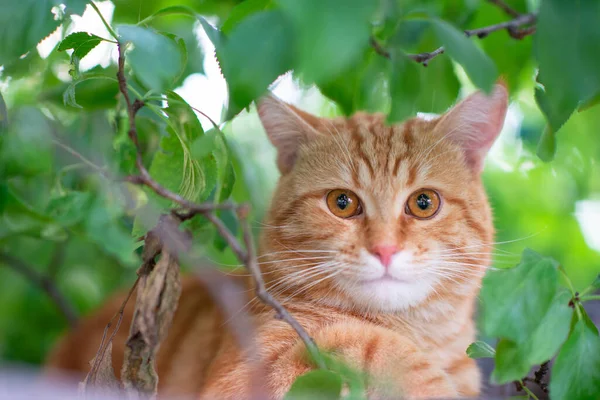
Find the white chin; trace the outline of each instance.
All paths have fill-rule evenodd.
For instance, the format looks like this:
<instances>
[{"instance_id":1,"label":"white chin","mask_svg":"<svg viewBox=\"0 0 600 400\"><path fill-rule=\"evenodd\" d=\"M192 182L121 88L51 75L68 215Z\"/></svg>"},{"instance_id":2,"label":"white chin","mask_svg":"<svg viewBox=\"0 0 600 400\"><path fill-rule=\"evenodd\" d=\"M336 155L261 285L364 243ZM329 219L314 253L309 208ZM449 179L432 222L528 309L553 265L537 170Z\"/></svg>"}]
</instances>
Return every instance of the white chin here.
<instances>
[{"instance_id":1,"label":"white chin","mask_svg":"<svg viewBox=\"0 0 600 400\"><path fill-rule=\"evenodd\" d=\"M428 296L431 289L431 285L425 282L410 282L387 280L379 280L371 282L360 282L346 289L356 306L366 311L373 311L392 312L404 310L417 305L424 300Z\"/></svg>"}]
</instances>

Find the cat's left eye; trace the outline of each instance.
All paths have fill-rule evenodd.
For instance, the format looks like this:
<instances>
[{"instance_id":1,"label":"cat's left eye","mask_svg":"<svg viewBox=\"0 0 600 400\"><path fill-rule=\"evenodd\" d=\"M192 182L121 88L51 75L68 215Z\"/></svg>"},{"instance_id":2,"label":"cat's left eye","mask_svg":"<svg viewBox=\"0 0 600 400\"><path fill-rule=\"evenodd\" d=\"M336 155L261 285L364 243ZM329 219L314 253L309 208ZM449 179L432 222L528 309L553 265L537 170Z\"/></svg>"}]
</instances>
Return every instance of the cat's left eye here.
<instances>
[{"instance_id":1,"label":"cat's left eye","mask_svg":"<svg viewBox=\"0 0 600 400\"><path fill-rule=\"evenodd\" d=\"M441 206L441 200L439 195L436 191L429 189L420 189L411 194L406 205L406 211L408 214L420 219L426 219L431 218L437 214Z\"/></svg>"},{"instance_id":2,"label":"cat's left eye","mask_svg":"<svg viewBox=\"0 0 600 400\"><path fill-rule=\"evenodd\" d=\"M329 192L326 197L327 206L334 215L341 218L349 218L358 215L363 211L358 197L353 191L342 189L337 189Z\"/></svg>"}]
</instances>

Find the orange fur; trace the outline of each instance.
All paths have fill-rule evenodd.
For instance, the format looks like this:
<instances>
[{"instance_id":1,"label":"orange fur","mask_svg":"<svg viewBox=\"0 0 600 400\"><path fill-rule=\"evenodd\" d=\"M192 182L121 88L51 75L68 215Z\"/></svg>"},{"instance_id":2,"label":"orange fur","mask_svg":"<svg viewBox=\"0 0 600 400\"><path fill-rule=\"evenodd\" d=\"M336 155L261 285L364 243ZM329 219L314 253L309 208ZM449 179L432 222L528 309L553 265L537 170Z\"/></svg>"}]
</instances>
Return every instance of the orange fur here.
<instances>
[{"instance_id":1,"label":"orange fur","mask_svg":"<svg viewBox=\"0 0 600 400\"><path fill-rule=\"evenodd\" d=\"M259 114L272 142L279 148L278 166L282 172L261 237L259 257L267 288L281 301L323 349L331 352L348 364L367 373L370 398L385 396L390 387L408 398L475 396L480 392L479 370L464 352L476 336L473 320L474 304L485 268L489 265L493 230L491 212L479 177L483 158L502 126L507 101L505 88L497 86L491 98L476 93L442 117L429 121L415 118L397 126L386 126L384 116L359 113L349 119L320 120L269 97L259 105ZM166 394L193 394L198 398L246 398L257 385L255 373L257 366L240 346L226 321L231 317L221 314L199 282L186 278L179 307L167 339L161 347L157 362L160 392ZM249 298L255 345L266 374L265 389L271 398L282 398L296 377L311 369L303 344L287 323L274 319L272 310ZM98 345L104 325L121 302L117 296L63 339L49 359L49 367L86 371ZM435 189L443 198L440 212L429 220L419 220L405 213L406 198L419 188ZM364 213L348 220L336 217L328 209L324 198L331 189L353 190L361 200ZM384 243L398 250L388 271L379 263L370 250ZM113 345L115 369L119 370L127 327L123 326ZM367 281L387 273L395 279ZM242 277L236 278L246 289L253 284ZM132 318L130 304L124 320Z\"/></svg>"}]
</instances>

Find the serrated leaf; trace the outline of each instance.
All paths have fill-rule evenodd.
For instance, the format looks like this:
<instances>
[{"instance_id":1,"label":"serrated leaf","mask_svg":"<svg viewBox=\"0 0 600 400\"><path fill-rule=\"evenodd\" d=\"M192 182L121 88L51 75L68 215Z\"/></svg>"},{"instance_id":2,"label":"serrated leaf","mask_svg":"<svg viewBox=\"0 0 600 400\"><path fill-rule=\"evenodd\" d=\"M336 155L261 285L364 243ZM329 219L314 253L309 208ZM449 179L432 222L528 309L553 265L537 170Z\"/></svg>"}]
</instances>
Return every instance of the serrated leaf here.
<instances>
[{"instance_id":1,"label":"serrated leaf","mask_svg":"<svg viewBox=\"0 0 600 400\"><path fill-rule=\"evenodd\" d=\"M150 89L160 93L172 87L183 67L183 55L178 45L174 40L151 29L132 25L119 25L118 32L123 42L131 43L133 47L129 49L126 58L131 66L137 78Z\"/></svg>"},{"instance_id":2,"label":"serrated leaf","mask_svg":"<svg viewBox=\"0 0 600 400\"><path fill-rule=\"evenodd\" d=\"M391 109L388 118L388 122L392 123L401 121L417 113L416 100L419 95L421 76L419 69L422 67L409 58L402 52L398 50L391 51L392 67L392 75L390 85Z\"/></svg>"},{"instance_id":3,"label":"serrated leaf","mask_svg":"<svg viewBox=\"0 0 600 400\"><path fill-rule=\"evenodd\" d=\"M291 38L289 30L280 12L273 11L255 13L237 25L222 48L217 50L220 57L222 71L228 85L229 101L227 119L230 119L250 104L254 100L265 93L269 85L279 76L291 69L293 53L290 46Z\"/></svg>"},{"instance_id":4,"label":"serrated leaf","mask_svg":"<svg viewBox=\"0 0 600 400\"><path fill-rule=\"evenodd\" d=\"M526 375L532 367L553 358L569 333L569 326L573 311L568 305L570 298L570 292L562 291L557 294L543 319L530 337L523 342L518 344L508 339L501 339L496 350L495 368L492 375L492 381L498 384L507 383L514 380L520 379Z\"/></svg>"},{"instance_id":5,"label":"serrated leaf","mask_svg":"<svg viewBox=\"0 0 600 400\"><path fill-rule=\"evenodd\" d=\"M0 44L0 66L15 60L32 49L43 39L53 32L59 26L60 21L56 20L51 10L56 3L54 0L22 0L18 1L7 1L2 4L0 15Z\"/></svg>"},{"instance_id":6,"label":"serrated leaf","mask_svg":"<svg viewBox=\"0 0 600 400\"><path fill-rule=\"evenodd\" d=\"M349 68L364 52L369 47L370 21L377 8L377 2L360 0L331 0L327 1L317 0L278 0L279 6L295 30L297 59L298 64L296 70L303 76L306 81L320 83L333 79L336 74Z\"/></svg>"},{"instance_id":7,"label":"serrated leaf","mask_svg":"<svg viewBox=\"0 0 600 400\"><path fill-rule=\"evenodd\" d=\"M478 341L473 343L467 348L466 352L469 357L474 359L485 358L494 358L495 352L494 348L488 344L482 341Z\"/></svg>"},{"instance_id":8,"label":"serrated leaf","mask_svg":"<svg viewBox=\"0 0 600 400\"><path fill-rule=\"evenodd\" d=\"M558 131L581 102L587 101L600 91L600 56L600 30L597 29L600 12L600 2L593 0L585 0L574 2L567 2L559 0L542 1L537 19L535 40L535 55L539 64L539 81L544 85L544 91L536 95L536 99L554 132ZM578 21L574 25L571 21Z\"/></svg>"},{"instance_id":9,"label":"serrated leaf","mask_svg":"<svg viewBox=\"0 0 600 400\"><path fill-rule=\"evenodd\" d=\"M77 32L69 35L60 43L58 47L58 51L64 51L68 49L73 49L73 56L78 58L80 60L84 57L103 40L103 39L95 35L85 32Z\"/></svg>"},{"instance_id":10,"label":"serrated leaf","mask_svg":"<svg viewBox=\"0 0 600 400\"><path fill-rule=\"evenodd\" d=\"M498 76L498 71L493 61L462 32L447 22L435 18L432 22L433 29L438 39L444 46L446 53L457 62L462 65L465 71L474 84L489 94Z\"/></svg>"},{"instance_id":11,"label":"serrated leaf","mask_svg":"<svg viewBox=\"0 0 600 400\"><path fill-rule=\"evenodd\" d=\"M482 327L485 334L491 337L500 337L509 339L519 344L523 343L531 337L550 311L554 299L559 288L558 263L549 257L544 257L530 249L526 249L523 253L521 261L515 268L505 270L489 271L484 279L481 293L483 313L482 311Z\"/></svg>"},{"instance_id":12,"label":"serrated leaf","mask_svg":"<svg viewBox=\"0 0 600 400\"><path fill-rule=\"evenodd\" d=\"M552 378L550 382L550 394L552 399L559 400L584 400L597 398L600 391L600 338L594 325L583 320L576 322L574 328L557 357L552 370Z\"/></svg>"},{"instance_id":13,"label":"serrated leaf","mask_svg":"<svg viewBox=\"0 0 600 400\"><path fill-rule=\"evenodd\" d=\"M340 398L342 387L342 380L340 376L333 372L325 370L313 370L297 378L288 392L285 396L283 400L336 400Z\"/></svg>"}]
</instances>

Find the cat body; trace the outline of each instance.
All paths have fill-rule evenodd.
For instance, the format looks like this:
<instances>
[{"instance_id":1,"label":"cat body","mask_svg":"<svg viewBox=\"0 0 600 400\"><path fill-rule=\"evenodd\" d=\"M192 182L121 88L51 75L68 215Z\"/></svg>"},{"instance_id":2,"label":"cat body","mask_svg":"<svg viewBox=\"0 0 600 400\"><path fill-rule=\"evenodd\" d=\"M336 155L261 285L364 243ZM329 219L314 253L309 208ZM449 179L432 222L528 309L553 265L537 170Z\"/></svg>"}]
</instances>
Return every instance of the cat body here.
<instances>
[{"instance_id":1,"label":"cat body","mask_svg":"<svg viewBox=\"0 0 600 400\"><path fill-rule=\"evenodd\" d=\"M478 395L480 388L479 370L464 351L475 338L473 315L477 293L490 258L493 230L491 213L480 177L484 157L503 126L508 97L505 88L498 84L489 96L476 92L440 118L429 120L415 118L398 125L387 125L384 116L359 113L349 118L320 119L268 96L257 107L266 132L278 151L277 163L281 174L261 236L259 262L268 291L283 304L314 339L319 348L332 353L348 365L366 373L369 397L441 398ZM270 398L281 399L296 378L314 368L298 335L286 322L274 318L274 311L254 298L251 282L246 275L235 278L249 305L242 312L226 313L217 307L199 280L184 279L182 296L172 326L156 360L161 394L192 394L198 398L246 398L258 393ZM63 339L50 357L49 367L85 371L97 348L105 325L123 300L117 296ZM115 371L120 369L127 330L124 325L115 339L113 348ZM254 332L249 345L235 320L247 315ZM128 304L124 321L130 321L134 305Z\"/></svg>"}]
</instances>

